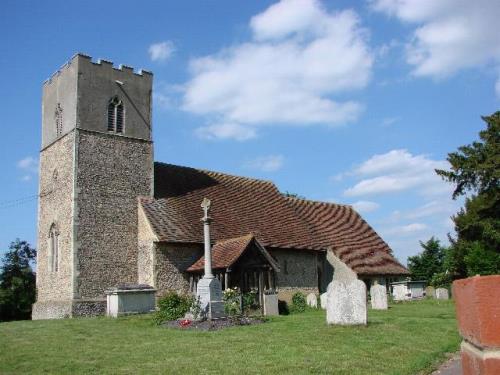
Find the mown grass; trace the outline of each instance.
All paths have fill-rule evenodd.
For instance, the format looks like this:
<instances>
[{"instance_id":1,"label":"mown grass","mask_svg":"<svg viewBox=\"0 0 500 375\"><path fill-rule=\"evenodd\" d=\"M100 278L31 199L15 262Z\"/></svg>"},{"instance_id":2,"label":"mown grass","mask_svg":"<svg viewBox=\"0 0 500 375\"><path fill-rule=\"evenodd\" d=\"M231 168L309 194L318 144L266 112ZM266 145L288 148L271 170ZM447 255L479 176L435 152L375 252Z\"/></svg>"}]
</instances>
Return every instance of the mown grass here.
<instances>
[{"instance_id":1,"label":"mown grass","mask_svg":"<svg viewBox=\"0 0 500 375\"><path fill-rule=\"evenodd\" d=\"M285 373L290 374L313 373L358 374L413 374L430 372L449 353L457 350L459 345L453 302L449 301L436 301L427 300L393 305L388 311L370 311L367 327L348 327L326 326L324 311L316 310L294 315L273 317L266 324L230 328L212 332L183 331L159 327L152 324L151 316L137 316L117 319L103 318L73 319L49 321L20 321L0 324L0 370L1 374L40 373L67 374L94 374L219 373Z\"/></svg>"}]
</instances>

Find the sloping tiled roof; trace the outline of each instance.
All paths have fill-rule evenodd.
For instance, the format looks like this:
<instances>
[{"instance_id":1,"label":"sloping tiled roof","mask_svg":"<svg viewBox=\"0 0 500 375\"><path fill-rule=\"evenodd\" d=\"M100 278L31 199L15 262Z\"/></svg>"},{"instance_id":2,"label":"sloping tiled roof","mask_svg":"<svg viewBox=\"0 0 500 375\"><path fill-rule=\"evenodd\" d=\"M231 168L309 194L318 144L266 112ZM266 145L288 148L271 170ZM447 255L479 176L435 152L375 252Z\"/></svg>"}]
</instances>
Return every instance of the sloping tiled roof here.
<instances>
[{"instance_id":1,"label":"sloping tiled roof","mask_svg":"<svg viewBox=\"0 0 500 375\"><path fill-rule=\"evenodd\" d=\"M408 270L399 263L392 255L391 249L385 242L371 227L351 206L293 198L285 198L294 207L299 215L309 223L318 244L325 248L331 247L339 258L358 274L408 274Z\"/></svg>"},{"instance_id":2,"label":"sloping tiled roof","mask_svg":"<svg viewBox=\"0 0 500 375\"><path fill-rule=\"evenodd\" d=\"M349 206L316 202L301 199L285 198L272 182L236 176L161 163L155 163L155 186L154 198L141 198L140 200L147 218L159 241L190 243L203 243L203 229L201 219L203 212L200 206L204 197L212 201L210 215L213 219L211 227L211 238L215 241L244 236L251 232L261 244L268 248L284 248L302 250L325 250L332 247L338 257L359 274L406 274L407 270L393 258L387 245L367 223Z\"/></svg>"},{"instance_id":3,"label":"sloping tiled roof","mask_svg":"<svg viewBox=\"0 0 500 375\"><path fill-rule=\"evenodd\" d=\"M145 213L159 241L178 242L203 243L203 228L201 220L203 212L200 206L204 197L212 201L210 215L213 220L211 227L211 237L214 241L242 236L252 232L263 246L303 249L322 250L314 246L314 240L310 228L287 202L272 182L242 177L155 162L155 199L142 198L141 202Z\"/></svg>"},{"instance_id":4,"label":"sloping tiled roof","mask_svg":"<svg viewBox=\"0 0 500 375\"><path fill-rule=\"evenodd\" d=\"M215 269L227 268L233 265L248 248L252 243L253 241L257 241L252 233L248 235L216 242L212 248L212 268ZM205 259L203 255L200 259L187 269L188 272L203 270ZM266 252L267 258L270 258L265 249L261 247L262 251ZM272 265L274 266L274 261Z\"/></svg>"}]
</instances>

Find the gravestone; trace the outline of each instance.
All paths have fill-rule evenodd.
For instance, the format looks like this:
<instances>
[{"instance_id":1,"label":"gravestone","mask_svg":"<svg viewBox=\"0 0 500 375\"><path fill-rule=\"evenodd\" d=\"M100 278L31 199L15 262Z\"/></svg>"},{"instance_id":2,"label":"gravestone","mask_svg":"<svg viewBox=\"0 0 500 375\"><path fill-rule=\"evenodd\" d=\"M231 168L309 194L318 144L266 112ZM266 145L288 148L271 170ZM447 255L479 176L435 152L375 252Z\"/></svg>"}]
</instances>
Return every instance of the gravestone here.
<instances>
[{"instance_id":1,"label":"gravestone","mask_svg":"<svg viewBox=\"0 0 500 375\"><path fill-rule=\"evenodd\" d=\"M371 301L371 305L372 309L383 310L387 310L388 306L387 295L385 286L377 284L371 286L370 291Z\"/></svg>"},{"instance_id":2,"label":"gravestone","mask_svg":"<svg viewBox=\"0 0 500 375\"><path fill-rule=\"evenodd\" d=\"M327 297L328 293L326 292L320 295L320 304L322 309L326 309L327 307Z\"/></svg>"},{"instance_id":3,"label":"gravestone","mask_svg":"<svg viewBox=\"0 0 500 375\"><path fill-rule=\"evenodd\" d=\"M436 299L446 300L450 299L449 298L448 290L444 288L438 288L435 290L436 294Z\"/></svg>"},{"instance_id":4,"label":"gravestone","mask_svg":"<svg viewBox=\"0 0 500 375\"><path fill-rule=\"evenodd\" d=\"M346 325L362 325L366 324L367 320L366 293L366 286L364 282L360 280L344 281L346 282L334 280L331 284L331 288L329 288L327 300L327 312L326 316L327 320L327 324Z\"/></svg>"},{"instance_id":5,"label":"gravestone","mask_svg":"<svg viewBox=\"0 0 500 375\"><path fill-rule=\"evenodd\" d=\"M263 303L264 315L266 316L279 315L278 300L278 294L276 293L264 293L263 298Z\"/></svg>"},{"instance_id":6,"label":"gravestone","mask_svg":"<svg viewBox=\"0 0 500 375\"><path fill-rule=\"evenodd\" d=\"M317 296L313 293L309 293L311 294L308 294L306 299L308 307L309 306L315 308L317 308Z\"/></svg>"},{"instance_id":7,"label":"gravestone","mask_svg":"<svg viewBox=\"0 0 500 375\"><path fill-rule=\"evenodd\" d=\"M426 297L432 298L436 298L436 291L434 287L430 286L429 286L425 288Z\"/></svg>"},{"instance_id":8,"label":"gravestone","mask_svg":"<svg viewBox=\"0 0 500 375\"><path fill-rule=\"evenodd\" d=\"M121 284L116 287L105 290L105 294L107 295L107 305L106 316L116 317L115 318L122 315L144 313L148 313L155 310L155 295L156 289L146 284Z\"/></svg>"}]
</instances>

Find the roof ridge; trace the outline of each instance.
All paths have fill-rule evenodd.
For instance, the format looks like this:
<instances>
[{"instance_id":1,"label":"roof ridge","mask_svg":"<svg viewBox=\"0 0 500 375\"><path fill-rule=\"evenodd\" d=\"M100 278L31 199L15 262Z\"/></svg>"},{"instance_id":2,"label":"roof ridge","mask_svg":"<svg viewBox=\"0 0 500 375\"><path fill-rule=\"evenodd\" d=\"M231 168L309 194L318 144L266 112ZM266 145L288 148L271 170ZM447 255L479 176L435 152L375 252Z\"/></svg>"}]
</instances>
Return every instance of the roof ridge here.
<instances>
[{"instance_id":1,"label":"roof ridge","mask_svg":"<svg viewBox=\"0 0 500 375\"><path fill-rule=\"evenodd\" d=\"M249 238L248 239L254 238L256 236L252 233L250 233L245 235L229 238L217 240L216 241L214 245L217 244L222 244L233 241Z\"/></svg>"},{"instance_id":2,"label":"roof ridge","mask_svg":"<svg viewBox=\"0 0 500 375\"><path fill-rule=\"evenodd\" d=\"M308 204L319 204L333 206L342 206L354 209L353 205L347 204L339 203L323 201L315 200L304 198L285 196L286 199L292 200L301 201Z\"/></svg>"},{"instance_id":3,"label":"roof ridge","mask_svg":"<svg viewBox=\"0 0 500 375\"><path fill-rule=\"evenodd\" d=\"M271 180L262 179L251 177L232 174L224 172L216 171L205 169L181 165L169 163L155 161L154 163L156 164L160 164L168 166L178 167L183 168L192 169L200 172L217 174L222 176L226 176L240 179L254 181L269 184L276 186L274 182Z\"/></svg>"}]
</instances>

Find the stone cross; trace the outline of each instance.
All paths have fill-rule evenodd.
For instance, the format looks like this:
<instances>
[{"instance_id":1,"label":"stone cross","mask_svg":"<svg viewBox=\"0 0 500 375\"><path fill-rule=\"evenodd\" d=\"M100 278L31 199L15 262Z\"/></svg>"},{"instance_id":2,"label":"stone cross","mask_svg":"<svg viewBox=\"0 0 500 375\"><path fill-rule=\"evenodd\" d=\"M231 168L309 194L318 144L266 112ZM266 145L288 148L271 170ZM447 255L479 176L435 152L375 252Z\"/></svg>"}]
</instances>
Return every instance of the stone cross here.
<instances>
[{"instance_id":1,"label":"stone cross","mask_svg":"<svg viewBox=\"0 0 500 375\"><path fill-rule=\"evenodd\" d=\"M212 275L211 256L210 229L210 225L211 219L209 216L209 211L211 202L208 198L204 198L201 204L201 206L204 212L204 216L201 220L203 221L204 225L204 256L205 260L204 267L204 278L210 279L214 278L213 273Z\"/></svg>"}]
</instances>

